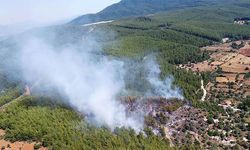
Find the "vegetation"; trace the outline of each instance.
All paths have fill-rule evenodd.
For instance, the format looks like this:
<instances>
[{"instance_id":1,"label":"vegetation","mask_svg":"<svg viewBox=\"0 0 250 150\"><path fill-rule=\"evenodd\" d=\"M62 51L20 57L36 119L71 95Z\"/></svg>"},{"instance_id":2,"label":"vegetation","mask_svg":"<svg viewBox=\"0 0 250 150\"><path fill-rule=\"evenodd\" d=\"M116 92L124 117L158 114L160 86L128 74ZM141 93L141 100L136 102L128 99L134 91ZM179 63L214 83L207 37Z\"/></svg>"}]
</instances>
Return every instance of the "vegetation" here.
<instances>
[{"instance_id":1,"label":"vegetation","mask_svg":"<svg viewBox=\"0 0 250 150\"><path fill-rule=\"evenodd\" d=\"M69 108L63 106L63 104L60 104L44 97L40 98L30 97L23 97L22 100L9 106L5 111L0 112L0 128L7 131L5 138L12 141L25 140L42 142L42 145L51 149L100 149L174 149L169 147L168 141L161 137L156 136L149 130L147 130L147 136L145 136L141 133L137 135L132 129L116 128L113 133L106 127L97 128L88 124L75 112Z\"/></svg>"},{"instance_id":2,"label":"vegetation","mask_svg":"<svg viewBox=\"0 0 250 150\"><path fill-rule=\"evenodd\" d=\"M249 96L244 100L243 101L243 102L239 104L239 106L238 107L243 110L247 112L250 112L250 96Z\"/></svg>"},{"instance_id":3,"label":"vegetation","mask_svg":"<svg viewBox=\"0 0 250 150\"><path fill-rule=\"evenodd\" d=\"M135 0L137 1L131 0L122 0L122 1L116 4L114 4L108 7L100 12L96 14L90 14L81 16L77 18L70 22L70 24L79 25L106 20L110 20L119 19L126 17L136 16L141 15L145 15L159 12L164 11L171 11L180 9L185 8L203 5L210 4L214 2L218 2L214 0L201 0L197 2L193 3L195 2L192 0L179 1L171 0L156 0L152 1L144 0Z\"/></svg>"},{"instance_id":4,"label":"vegetation","mask_svg":"<svg viewBox=\"0 0 250 150\"><path fill-rule=\"evenodd\" d=\"M162 73L162 77L173 75L175 80L175 84L180 87L183 91L185 98L191 101L196 106L201 106L197 104L202 94L198 91L200 88L200 83L201 77L192 72L176 68L176 65L183 64L200 62L209 58L208 53L200 50L199 48L216 42L220 42L222 38L227 37L231 38L232 40L237 39L244 39L249 38L250 32L248 25L241 26L235 25L233 22L236 17L249 15L249 10L241 5L235 5L227 4L226 7L220 8L216 6L212 8L204 7L206 6L166 13L161 13L156 15L126 19L120 21L116 21L107 25L101 25L101 28L105 28L111 30L115 33L115 37L107 40L101 40L104 44L105 50L106 53L114 56L134 58L142 58L152 53L157 54L157 60L160 65ZM206 74L201 74L206 84L211 77L209 72ZM197 17L191 17L193 16L199 16Z\"/></svg>"},{"instance_id":5,"label":"vegetation","mask_svg":"<svg viewBox=\"0 0 250 150\"><path fill-rule=\"evenodd\" d=\"M0 106L2 106L7 103L13 100L14 99L15 99L21 95L21 91L17 88L9 88L11 89L6 89L1 92L0 95Z\"/></svg>"},{"instance_id":6,"label":"vegetation","mask_svg":"<svg viewBox=\"0 0 250 150\"><path fill-rule=\"evenodd\" d=\"M246 73L244 77L245 79L249 79L250 77L250 73Z\"/></svg>"},{"instance_id":7,"label":"vegetation","mask_svg":"<svg viewBox=\"0 0 250 150\"><path fill-rule=\"evenodd\" d=\"M240 45L239 43L239 45L234 42L233 42L231 46L231 47L235 49L239 49L243 47L244 47L244 45L242 41Z\"/></svg>"},{"instance_id":8,"label":"vegetation","mask_svg":"<svg viewBox=\"0 0 250 150\"><path fill-rule=\"evenodd\" d=\"M207 53L200 50L200 47L220 42L222 38L228 37L233 40L250 38L249 24L240 26L233 23L234 18L241 18L248 15L250 6L249 2L242 0L233 5L227 1L221 0L224 2L223 7L217 6L211 7L201 6L190 9L186 9L168 13L161 13L150 16L130 18L118 21L105 25L96 26L98 29L93 31L94 36L100 34L100 29L105 32L106 37L101 36L97 36L97 41L103 45L106 54L113 56L134 59L140 61L146 56L150 54L155 54L161 70L161 78L171 75L175 78L174 84L180 87L183 91L184 97L194 106L200 108L209 114L207 124L214 124L214 118L218 118L218 114L223 115L227 114L234 115L233 111L229 109L225 111L223 108L219 107L217 102L200 102L201 95L200 86L202 78L206 84L213 79L214 75L211 73L206 73L199 75L191 71L184 70L177 67L178 65L199 62L205 60L209 57ZM176 149L170 148L169 143L164 136L164 132L161 128L161 136L155 136L150 128L145 128L144 133L137 134L131 129L117 128L113 131L106 127L97 128L87 123L84 117L78 114L65 104L55 98L23 96L21 100L8 106L4 111L0 111L0 128L6 130L6 140L16 141L20 140L41 142L43 146L53 149L125 149ZM80 43L82 39L82 35L88 30L81 26L67 26L55 27L46 29L48 33L55 28L59 37L59 41L58 45L71 43L77 39ZM20 89L16 86L17 83L10 82L6 75L0 74L0 107L21 95ZM169 118L162 113L157 113L155 118L149 117L144 118L147 126L154 127L160 124L166 124ZM235 120L237 126L232 134L239 136L238 127L244 129L242 118L247 118L247 114ZM240 103L237 107L249 113L249 97ZM175 105L160 108L166 111L171 112L176 110L184 104L182 103L176 103ZM231 130L230 123L234 121L225 123L220 120L220 127L227 132ZM188 146L179 147L182 149L198 149L200 148L190 146L189 140L186 136L184 141ZM221 135L215 129L208 132L209 136ZM193 124L186 124L185 130L193 130ZM244 76L249 79L249 72ZM242 141L241 146L246 144ZM40 146L36 144L36 149ZM220 67L217 73L221 71ZM109 35L111 30L112 36ZM219 94L218 97L223 98Z\"/></svg>"}]
</instances>

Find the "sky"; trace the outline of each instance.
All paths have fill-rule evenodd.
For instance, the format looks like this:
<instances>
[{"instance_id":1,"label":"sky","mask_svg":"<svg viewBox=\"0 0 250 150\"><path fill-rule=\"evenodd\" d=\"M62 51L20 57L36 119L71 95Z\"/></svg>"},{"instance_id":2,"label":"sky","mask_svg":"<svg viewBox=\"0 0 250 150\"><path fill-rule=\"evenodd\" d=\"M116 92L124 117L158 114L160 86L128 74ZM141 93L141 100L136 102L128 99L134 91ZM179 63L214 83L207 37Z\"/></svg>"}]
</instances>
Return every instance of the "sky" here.
<instances>
[{"instance_id":1,"label":"sky","mask_svg":"<svg viewBox=\"0 0 250 150\"><path fill-rule=\"evenodd\" d=\"M29 22L42 23L44 24L71 18L77 17L77 16L89 13L95 13L114 3L121 1L119 0L0 0L0 25L5 25L21 23Z\"/></svg>"}]
</instances>

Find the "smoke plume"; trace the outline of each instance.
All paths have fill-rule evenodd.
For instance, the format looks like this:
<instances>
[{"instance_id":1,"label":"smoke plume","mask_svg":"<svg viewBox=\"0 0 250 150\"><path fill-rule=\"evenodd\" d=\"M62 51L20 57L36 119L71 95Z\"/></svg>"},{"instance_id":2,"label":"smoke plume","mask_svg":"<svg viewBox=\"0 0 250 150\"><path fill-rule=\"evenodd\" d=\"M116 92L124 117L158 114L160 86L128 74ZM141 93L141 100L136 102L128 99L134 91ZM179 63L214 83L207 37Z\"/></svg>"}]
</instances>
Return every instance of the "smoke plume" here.
<instances>
[{"instance_id":1,"label":"smoke plume","mask_svg":"<svg viewBox=\"0 0 250 150\"><path fill-rule=\"evenodd\" d=\"M151 90L147 92L152 96L158 96L166 98L174 98L183 99L182 92L179 88L174 86L173 84L173 80L174 80L172 76L166 77L163 81L160 78L161 71L159 66L156 62L155 57L151 56L144 58L144 63L147 69L147 80L149 81L151 89Z\"/></svg>"},{"instance_id":2,"label":"smoke plume","mask_svg":"<svg viewBox=\"0 0 250 150\"><path fill-rule=\"evenodd\" d=\"M33 86L37 89L51 87L51 89L55 89L68 100L69 104L78 111L88 116L88 120L97 125L106 125L113 129L116 127L123 127L132 128L138 131L143 128L144 121L143 119L146 112L139 110L128 115L125 106L120 102L118 97L123 94L128 90L127 83L124 82L128 80L140 89L144 87L144 83L140 85L140 80L136 80L137 74L130 73L130 77L127 76L126 62L111 57L105 56L101 53L101 48L97 42L92 38L83 38L86 40L79 45L69 45L63 46L56 44L51 44L54 42L43 40L47 38L30 37L18 43L19 47L14 58L19 70L20 69L25 82ZM142 92L143 96L159 96L167 98L177 97L178 98L182 98L180 89L173 87L172 84L173 78L170 77L163 81L159 78L160 72L159 67L154 58L148 57L141 64L146 71L144 79L149 88L147 88Z\"/></svg>"},{"instance_id":3,"label":"smoke plume","mask_svg":"<svg viewBox=\"0 0 250 150\"><path fill-rule=\"evenodd\" d=\"M38 81L42 84L49 84L57 89L68 98L71 105L79 111L91 116L95 123L107 125L112 128L121 126L130 127L137 129L142 128L142 124L139 119L132 116L126 116L125 107L115 100L117 96L124 86L122 69L123 64L122 62L105 57L99 57L88 51L78 51L69 47L56 52L52 47L43 42L34 38L25 43L20 53L20 62L25 79L32 84Z\"/></svg>"}]
</instances>

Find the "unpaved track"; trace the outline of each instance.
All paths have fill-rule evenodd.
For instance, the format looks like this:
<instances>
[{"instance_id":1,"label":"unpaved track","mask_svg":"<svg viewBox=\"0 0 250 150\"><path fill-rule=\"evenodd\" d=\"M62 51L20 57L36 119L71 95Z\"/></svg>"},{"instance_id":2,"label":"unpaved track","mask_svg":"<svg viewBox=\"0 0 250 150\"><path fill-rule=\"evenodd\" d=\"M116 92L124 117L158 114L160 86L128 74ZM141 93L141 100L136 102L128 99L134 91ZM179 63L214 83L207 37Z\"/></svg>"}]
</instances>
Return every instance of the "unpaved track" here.
<instances>
[{"instance_id":1,"label":"unpaved track","mask_svg":"<svg viewBox=\"0 0 250 150\"><path fill-rule=\"evenodd\" d=\"M0 107L0 111L4 111L5 109L6 108L10 105L19 101L22 100L22 99L24 96L28 96L32 93L30 93L30 89L29 86L26 85L25 87L25 91L22 95L15 99L14 99L11 101L7 103Z\"/></svg>"},{"instance_id":2,"label":"unpaved track","mask_svg":"<svg viewBox=\"0 0 250 150\"><path fill-rule=\"evenodd\" d=\"M8 103L7 103L0 107L0 111L4 111L5 109L6 108L10 105L19 101L23 99L21 98L25 96L26 95L22 95L17 98L13 100Z\"/></svg>"},{"instance_id":3,"label":"unpaved track","mask_svg":"<svg viewBox=\"0 0 250 150\"><path fill-rule=\"evenodd\" d=\"M203 95L201 99L201 101L205 101L205 100L207 93L207 92L204 86L204 82L205 81L201 80L201 88L203 91Z\"/></svg>"}]
</instances>

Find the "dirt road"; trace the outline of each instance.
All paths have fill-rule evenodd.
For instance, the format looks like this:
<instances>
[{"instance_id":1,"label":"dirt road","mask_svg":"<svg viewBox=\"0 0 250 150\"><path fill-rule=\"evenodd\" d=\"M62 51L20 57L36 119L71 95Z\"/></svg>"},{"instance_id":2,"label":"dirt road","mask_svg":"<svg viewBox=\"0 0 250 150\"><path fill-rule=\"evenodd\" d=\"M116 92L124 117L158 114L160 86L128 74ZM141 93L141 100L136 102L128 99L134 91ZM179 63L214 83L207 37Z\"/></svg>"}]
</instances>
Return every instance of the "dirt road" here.
<instances>
[{"instance_id":1,"label":"dirt road","mask_svg":"<svg viewBox=\"0 0 250 150\"><path fill-rule=\"evenodd\" d=\"M25 96L29 96L31 94L29 86L26 85L25 88L25 90L23 94L17 98L7 103L0 107L0 111L6 110L4 109L6 108L10 105L21 100L23 100L21 99Z\"/></svg>"},{"instance_id":2,"label":"dirt road","mask_svg":"<svg viewBox=\"0 0 250 150\"><path fill-rule=\"evenodd\" d=\"M205 81L201 80L201 88L203 91L203 95L201 99L201 101L205 101L205 100L207 93L207 92L204 86L204 82Z\"/></svg>"}]
</instances>

